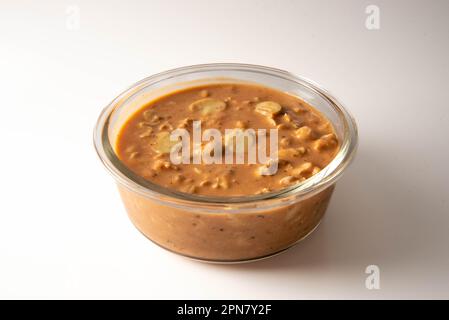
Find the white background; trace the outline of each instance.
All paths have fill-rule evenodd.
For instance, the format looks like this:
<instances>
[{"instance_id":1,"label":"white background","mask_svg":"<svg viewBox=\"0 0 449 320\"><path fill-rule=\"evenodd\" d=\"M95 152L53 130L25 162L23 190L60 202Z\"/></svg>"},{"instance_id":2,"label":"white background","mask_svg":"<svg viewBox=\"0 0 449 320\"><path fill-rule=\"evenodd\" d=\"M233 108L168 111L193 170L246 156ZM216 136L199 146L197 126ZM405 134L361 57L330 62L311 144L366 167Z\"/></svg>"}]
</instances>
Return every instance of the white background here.
<instances>
[{"instance_id":1,"label":"white background","mask_svg":"<svg viewBox=\"0 0 449 320\"><path fill-rule=\"evenodd\" d=\"M448 202L449 92L449 1L230 1L4 1L0 2L0 86L1 90L0 163L0 298L288 298L449 298L449 206ZM92 147L92 129L101 109L129 85L151 74L180 66L212 62L237 62L259 64L280 68L310 78L326 87L344 103L357 119L360 131L360 144L356 160L339 183L324 221L312 236L293 249L275 258L252 264L227 266L209 265L190 261L163 251L145 239L129 222L112 179L102 167ZM365 289L365 267L371 264L379 265L381 290ZM380 7L380 30L367 30L365 9L370 3ZM70 4L80 9L80 29L72 30Z\"/></svg>"}]
</instances>

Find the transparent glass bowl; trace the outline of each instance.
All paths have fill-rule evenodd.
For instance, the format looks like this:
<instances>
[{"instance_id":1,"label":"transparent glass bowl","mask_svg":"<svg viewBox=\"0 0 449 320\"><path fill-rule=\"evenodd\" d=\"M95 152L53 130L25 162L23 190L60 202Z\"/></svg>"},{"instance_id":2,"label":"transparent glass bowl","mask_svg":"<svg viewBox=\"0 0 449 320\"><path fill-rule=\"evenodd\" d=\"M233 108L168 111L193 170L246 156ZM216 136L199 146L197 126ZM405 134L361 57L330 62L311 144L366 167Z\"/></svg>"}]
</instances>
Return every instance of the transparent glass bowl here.
<instances>
[{"instance_id":1,"label":"transparent glass bowl","mask_svg":"<svg viewBox=\"0 0 449 320\"><path fill-rule=\"evenodd\" d=\"M336 182L350 162L355 153L357 142L357 129L354 119L336 99L313 82L281 70L256 65L238 64L208 64L180 68L153 75L138 82L121 94L102 111L94 132L94 144L100 159L115 179L121 196L129 216L134 224L146 237L165 249L194 259L211 262L226 263L250 261L268 257L291 247L312 232L319 223L326 210ZM115 149L118 132L129 117L144 105L162 95L184 88L205 84L238 82L261 84L300 97L323 113L333 124L341 147L334 160L317 174L301 183L279 191L266 194L241 197L209 197L182 193L156 185L134 174L117 157Z\"/></svg>"}]
</instances>

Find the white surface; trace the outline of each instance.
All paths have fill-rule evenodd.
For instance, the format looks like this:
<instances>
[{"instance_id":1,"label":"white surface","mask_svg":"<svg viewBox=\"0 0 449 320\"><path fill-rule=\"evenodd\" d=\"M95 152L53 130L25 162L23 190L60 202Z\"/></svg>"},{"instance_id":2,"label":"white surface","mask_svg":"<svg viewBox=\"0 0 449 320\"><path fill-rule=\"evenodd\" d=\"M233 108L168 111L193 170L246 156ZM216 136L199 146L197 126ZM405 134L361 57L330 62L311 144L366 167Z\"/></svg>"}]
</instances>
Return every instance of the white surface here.
<instances>
[{"instance_id":1,"label":"white surface","mask_svg":"<svg viewBox=\"0 0 449 320\"><path fill-rule=\"evenodd\" d=\"M449 1L116 1L11 1L0 3L1 158L0 243L0 298L357 298L449 298L449 217L448 213L449 77ZM100 110L126 87L148 75L175 67L208 62L243 62L278 67L312 79L326 87L352 111L360 128L360 145L357 158L338 185L324 222L312 236L289 252L269 260L248 265L220 266L192 262L166 252L147 241L129 222L113 182L96 157L91 140L92 130ZM371 264L379 265L381 290L365 289L365 267ZM365 29L365 9L370 3L380 6L380 30ZM79 31L66 28L67 5L78 5L81 16Z\"/></svg>"}]
</instances>

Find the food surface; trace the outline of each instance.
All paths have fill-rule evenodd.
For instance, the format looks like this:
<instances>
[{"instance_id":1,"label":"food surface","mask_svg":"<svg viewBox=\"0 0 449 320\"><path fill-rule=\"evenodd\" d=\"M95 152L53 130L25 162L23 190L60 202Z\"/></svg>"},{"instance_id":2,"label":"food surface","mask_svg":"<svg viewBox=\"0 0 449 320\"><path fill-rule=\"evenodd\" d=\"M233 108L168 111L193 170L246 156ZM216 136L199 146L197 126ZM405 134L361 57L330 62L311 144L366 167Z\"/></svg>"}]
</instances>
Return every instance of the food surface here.
<instances>
[{"instance_id":1,"label":"food surface","mask_svg":"<svg viewBox=\"0 0 449 320\"><path fill-rule=\"evenodd\" d=\"M257 85L236 83L234 84L215 84L191 88L174 92L149 103L130 117L121 130L117 139L116 152L123 163L135 173L159 185L182 192L213 196L241 196L265 193L278 190L305 180L323 169L335 156L339 149L339 143L331 123L318 111L297 97L269 88ZM221 135L220 140L206 140L201 135L198 149L191 147L188 153L189 162L174 162L170 155L173 146L181 141L170 139L171 133L177 129L185 129L189 134L190 146L194 145L194 124L199 122L203 133L209 129L216 129ZM267 132L265 152L267 157L263 162L258 154L253 162L249 162L251 146L259 146L260 141L258 134L262 128ZM244 163L237 163L237 155L230 164L225 155L227 150L237 151L236 146L240 135L244 144L240 150L244 156ZM201 156L205 153L218 159L220 163L203 163ZM271 139L277 139L276 151L270 143ZM273 133L272 129L277 129L277 136ZM274 161L276 170L271 170ZM217 151L224 151L217 156Z\"/></svg>"}]
</instances>

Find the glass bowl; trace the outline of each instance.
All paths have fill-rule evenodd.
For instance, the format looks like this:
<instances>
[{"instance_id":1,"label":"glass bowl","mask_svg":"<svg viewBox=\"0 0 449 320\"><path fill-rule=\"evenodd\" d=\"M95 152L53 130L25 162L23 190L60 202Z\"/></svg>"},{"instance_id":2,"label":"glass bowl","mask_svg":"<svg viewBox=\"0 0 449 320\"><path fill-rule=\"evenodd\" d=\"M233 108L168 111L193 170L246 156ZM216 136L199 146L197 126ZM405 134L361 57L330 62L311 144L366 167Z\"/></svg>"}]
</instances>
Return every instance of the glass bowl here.
<instances>
[{"instance_id":1,"label":"glass bowl","mask_svg":"<svg viewBox=\"0 0 449 320\"><path fill-rule=\"evenodd\" d=\"M290 247L303 239L315 229L324 215L336 183L354 156L357 144L357 129L354 119L337 100L315 83L285 71L262 66L242 64L225 64L221 63L183 67L160 73L141 80L122 93L105 108L100 115L94 131L94 144L100 159L115 179L122 199L131 221L147 238L169 251L191 258L207 262L226 263L246 262L272 256ZM160 96L181 89L205 84L238 83L253 83L273 88L299 97L323 113L332 123L340 143L340 150L332 161L318 173L296 185L271 193L241 197L210 197L183 193L162 187L148 181L130 171L118 158L115 151L116 142L119 131L130 116L149 102Z\"/></svg>"}]
</instances>

